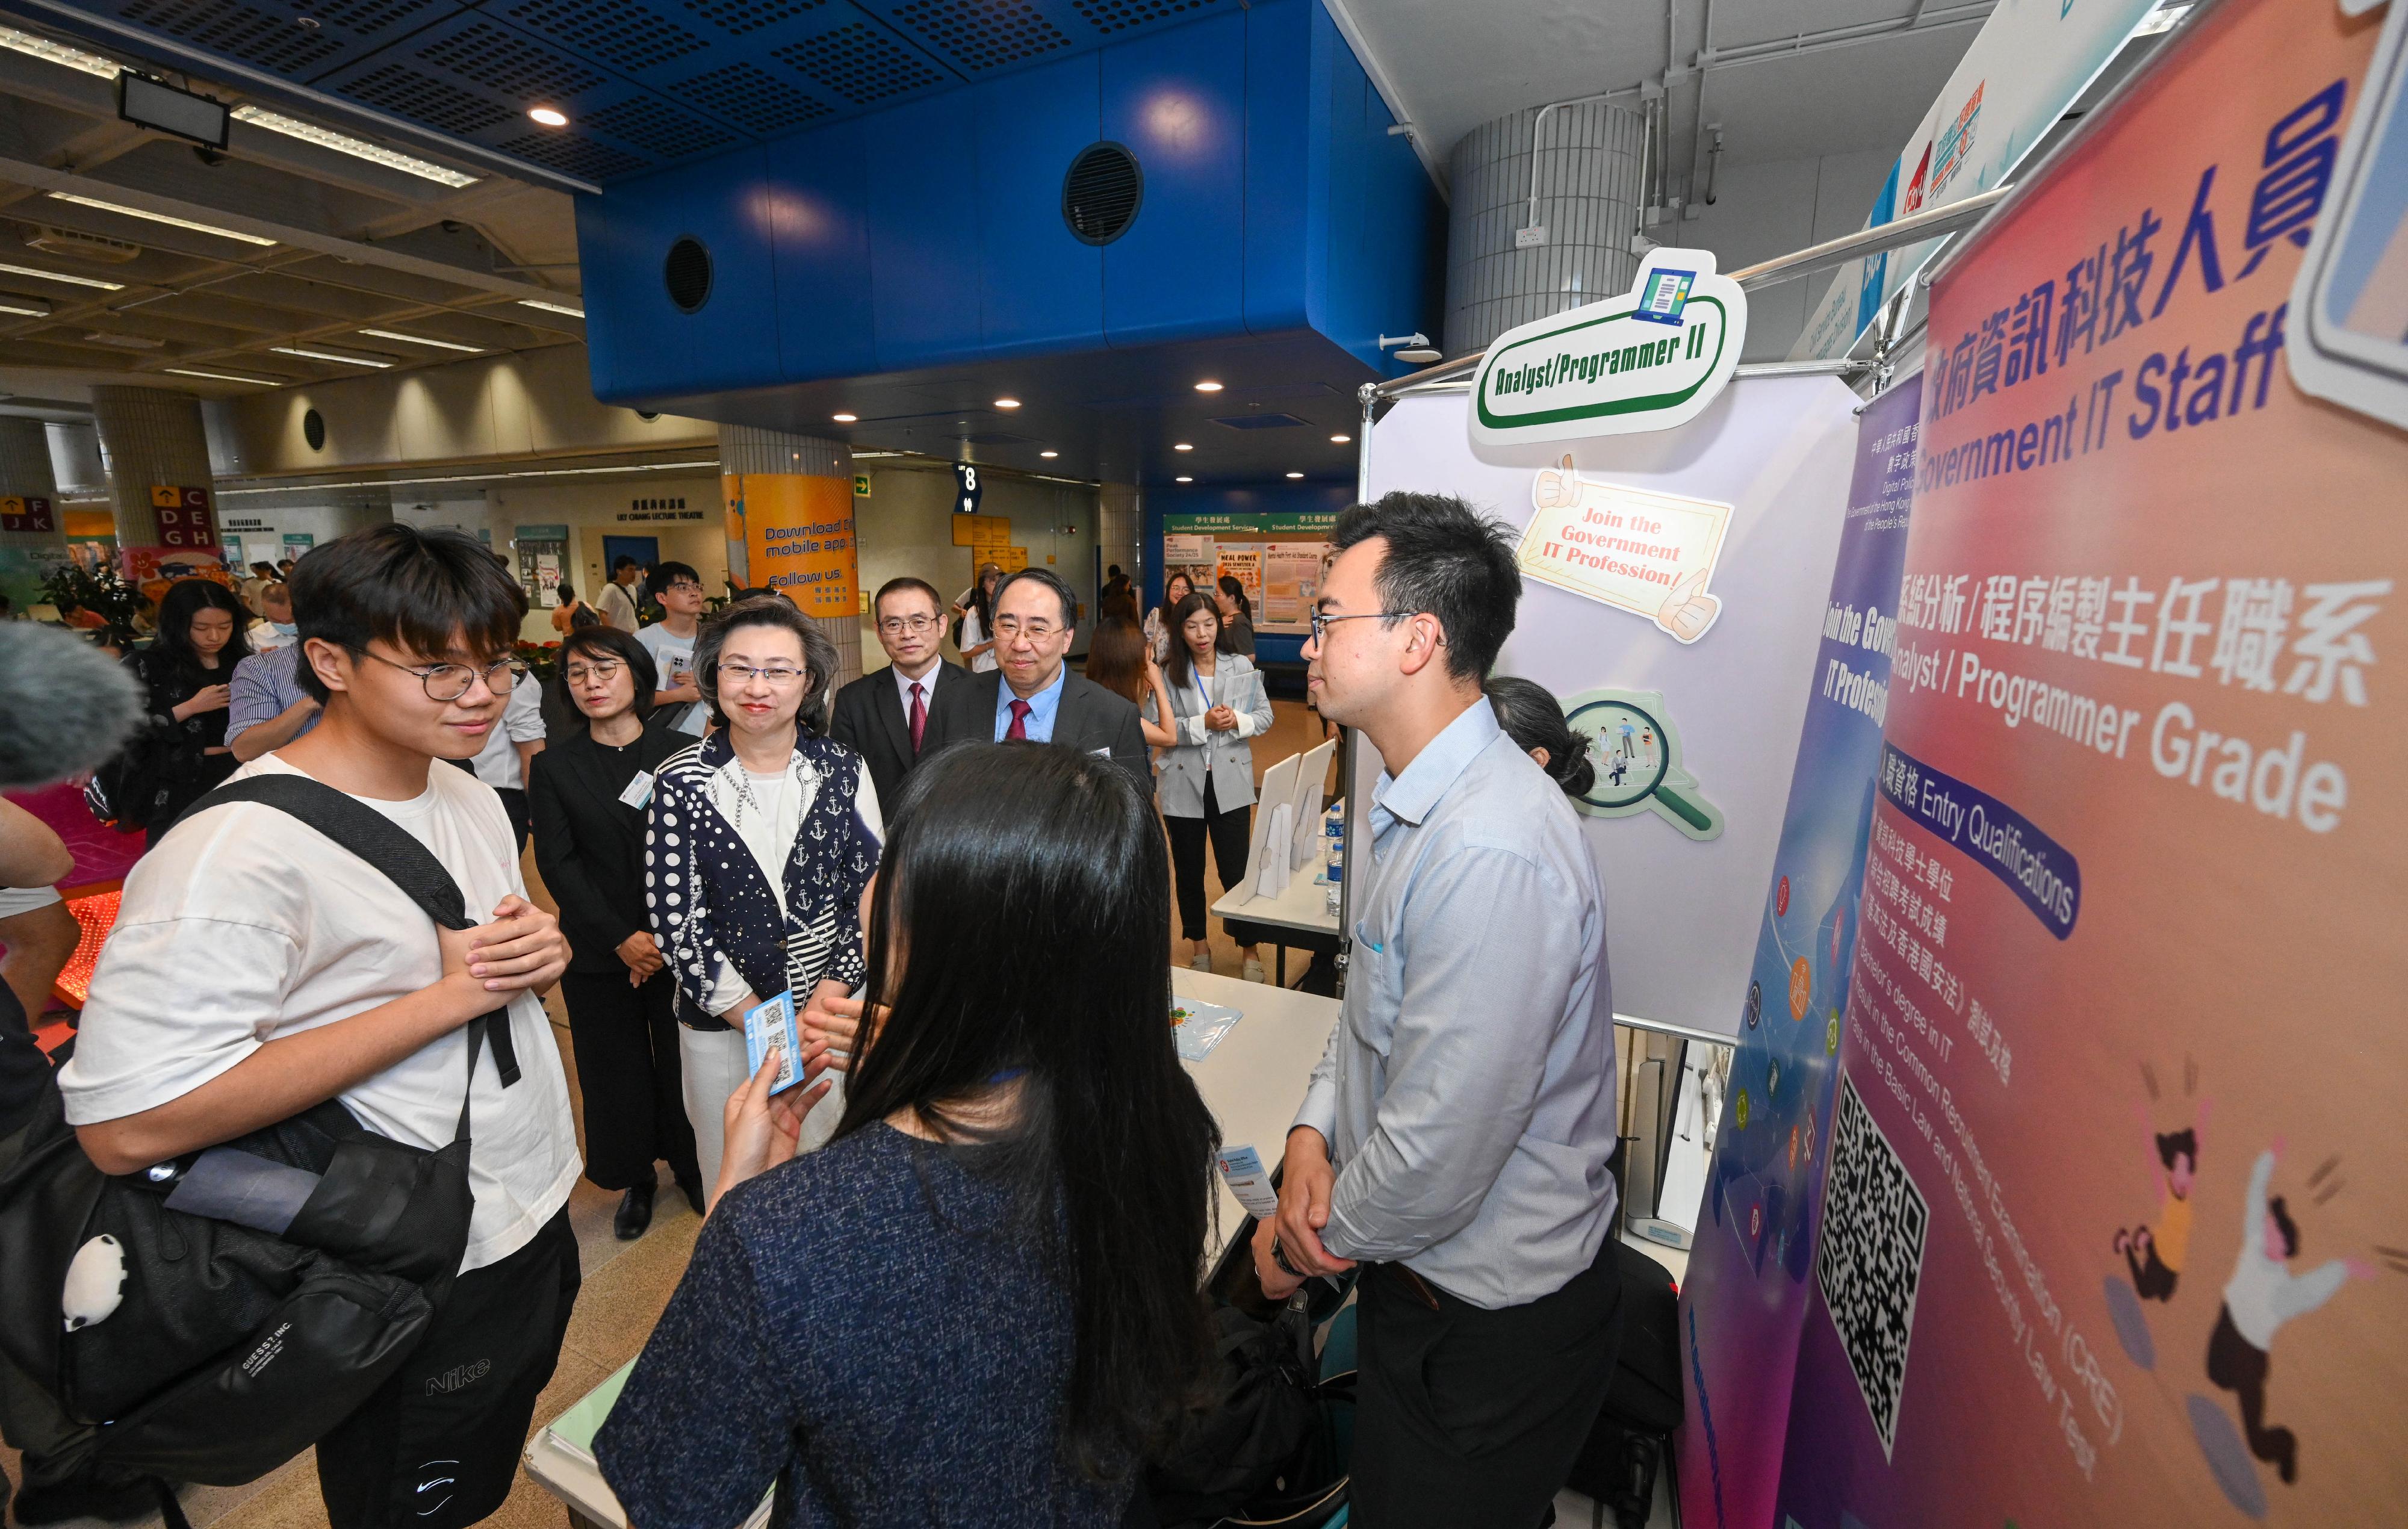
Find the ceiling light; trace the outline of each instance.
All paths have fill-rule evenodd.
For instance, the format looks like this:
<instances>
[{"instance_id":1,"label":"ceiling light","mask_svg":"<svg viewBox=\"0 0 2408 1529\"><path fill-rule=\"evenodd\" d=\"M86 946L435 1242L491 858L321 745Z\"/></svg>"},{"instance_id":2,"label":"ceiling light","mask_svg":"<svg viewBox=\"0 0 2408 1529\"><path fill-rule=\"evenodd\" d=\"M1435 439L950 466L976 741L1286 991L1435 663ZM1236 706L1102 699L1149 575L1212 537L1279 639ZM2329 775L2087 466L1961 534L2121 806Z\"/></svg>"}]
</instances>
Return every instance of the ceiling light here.
<instances>
[{"instance_id":1,"label":"ceiling light","mask_svg":"<svg viewBox=\"0 0 2408 1529\"><path fill-rule=\"evenodd\" d=\"M234 120L455 189L474 184L479 178L375 143L247 104L233 112Z\"/></svg>"},{"instance_id":2,"label":"ceiling light","mask_svg":"<svg viewBox=\"0 0 2408 1529\"><path fill-rule=\"evenodd\" d=\"M1179 483L1192 483L1194 480L1191 476L1182 475L1175 478L1175 481Z\"/></svg>"},{"instance_id":3,"label":"ceiling light","mask_svg":"<svg viewBox=\"0 0 2408 1529\"><path fill-rule=\"evenodd\" d=\"M0 293L0 312L33 317L48 317L52 309L47 300L10 293Z\"/></svg>"},{"instance_id":4,"label":"ceiling light","mask_svg":"<svg viewBox=\"0 0 2408 1529\"><path fill-rule=\"evenodd\" d=\"M122 67L113 61L50 39L0 25L0 48L4 48L105 79L115 79Z\"/></svg>"},{"instance_id":5,"label":"ceiling light","mask_svg":"<svg viewBox=\"0 0 2408 1529\"><path fill-rule=\"evenodd\" d=\"M585 318L585 311L580 307L541 300L521 299L520 305L544 311L581 319Z\"/></svg>"},{"instance_id":6,"label":"ceiling light","mask_svg":"<svg viewBox=\"0 0 2408 1529\"><path fill-rule=\"evenodd\" d=\"M1335 444L1346 444L1351 443L1352 437L1344 434L1337 434L1330 436L1330 441Z\"/></svg>"},{"instance_id":7,"label":"ceiling light","mask_svg":"<svg viewBox=\"0 0 2408 1529\"><path fill-rule=\"evenodd\" d=\"M1202 380L1194 384L1195 391L1207 393L1217 393L1223 390L1223 384L1216 380Z\"/></svg>"},{"instance_id":8,"label":"ceiling light","mask_svg":"<svg viewBox=\"0 0 2408 1529\"><path fill-rule=\"evenodd\" d=\"M365 336L469 353L484 353L480 348L428 337L373 328L367 328L358 331Z\"/></svg>"},{"instance_id":9,"label":"ceiling light","mask_svg":"<svg viewBox=\"0 0 2408 1529\"><path fill-rule=\"evenodd\" d=\"M179 368L163 368L168 374L265 386L281 385L275 380L251 378L195 369Z\"/></svg>"},{"instance_id":10,"label":"ceiling light","mask_svg":"<svg viewBox=\"0 0 2408 1529\"><path fill-rule=\"evenodd\" d=\"M1060 452L1053 450L1040 450L1040 457L1049 460L1058 458Z\"/></svg>"},{"instance_id":11,"label":"ceiling light","mask_svg":"<svg viewBox=\"0 0 2408 1529\"><path fill-rule=\"evenodd\" d=\"M849 412L839 412L832 415L831 419L836 422L847 424L857 422L858 415Z\"/></svg>"},{"instance_id":12,"label":"ceiling light","mask_svg":"<svg viewBox=\"0 0 2408 1529\"><path fill-rule=\"evenodd\" d=\"M1173 450L1184 452L1193 450L1192 444L1182 442L1174 444Z\"/></svg>"},{"instance_id":13,"label":"ceiling light","mask_svg":"<svg viewBox=\"0 0 2408 1529\"><path fill-rule=\"evenodd\" d=\"M335 362L382 369L394 364L387 361L347 355L298 347L272 346L267 348L274 352L331 362Z\"/></svg>"},{"instance_id":14,"label":"ceiling light","mask_svg":"<svg viewBox=\"0 0 2408 1529\"><path fill-rule=\"evenodd\" d=\"M1021 407L1021 401L1016 398L1009 397L998 397L994 402L994 407L999 409L1015 409Z\"/></svg>"},{"instance_id":15,"label":"ceiling light","mask_svg":"<svg viewBox=\"0 0 2408 1529\"><path fill-rule=\"evenodd\" d=\"M86 333L83 337L86 342L130 350L152 350L164 348L165 341L154 337L126 334L96 331Z\"/></svg>"},{"instance_id":16,"label":"ceiling light","mask_svg":"<svg viewBox=\"0 0 2408 1529\"><path fill-rule=\"evenodd\" d=\"M0 263L0 273L12 274L108 291L122 291L124 284L96 279Z\"/></svg>"},{"instance_id":17,"label":"ceiling light","mask_svg":"<svg viewBox=\"0 0 2408 1529\"><path fill-rule=\"evenodd\" d=\"M49 198L71 204L227 238L261 247L275 247L276 240L169 215L63 192L52 191L46 193Z\"/></svg>"},{"instance_id":18,"label":"ceiling light","mask_svg":"<svg viewBox=\"0 0 2408 1529\"><path fill-rule=\"evenodd\" d=\"M527 115L539 124L555 128L567 126L568 119L564 113L552 107L537 107L529 109Z\"/></svg>"},{"instance_id":19,"label":"ceiling light","mask_svg":"<svg viewBox=\"0 0 2408 1529\"><path fill-rule=\"evenodd\" d=\"M1305 476L1302 472L1296 471L1292 471L1285 474L1286 479L1293 480L1301 480Z\"/></svg>"}]
</instances>

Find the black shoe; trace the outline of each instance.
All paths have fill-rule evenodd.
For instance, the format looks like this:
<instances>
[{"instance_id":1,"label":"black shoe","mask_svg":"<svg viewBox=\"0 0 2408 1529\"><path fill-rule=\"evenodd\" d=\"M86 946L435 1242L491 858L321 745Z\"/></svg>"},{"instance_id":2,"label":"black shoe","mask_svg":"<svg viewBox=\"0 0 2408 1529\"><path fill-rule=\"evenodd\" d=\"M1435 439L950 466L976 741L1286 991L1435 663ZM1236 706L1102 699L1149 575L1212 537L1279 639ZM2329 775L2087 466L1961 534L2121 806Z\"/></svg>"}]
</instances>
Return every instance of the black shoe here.
<instances>
[{"instance_id":1,"label":"black shoe","mask_svg":"<svg viewBox=\"0 0 2408 1529\"><path fill-rule=\"evenodd\" d=\"M678 1186L698 1218L707 1214L707 1203L704 1190L698 1176L690 1179L681 1177L677 1179Z\"/></svg>"},{"instance_id":2,"label":"black shoe","mask_svg":"<svg viewBox=\"0 0 2408 1529\"><path fill-rule=\"evenodd\" d=\"M642 1183L630 1188L625 1192L614 1219L614 1231L618 1240L634 1240L640 1237L649 1227L652 1215L655 1189L652 1183Z\"/></svg>"},{"instance_id":3,"label":"black shoe","mask_svg":"<svg viewBox=\"0 0 2408 1529\"><path fill-rule=\"evenodd\" d=\"M161 1508L160 1486L150 1478L133 1476L112 1466L92 1466L58 1482L47 1484L27 1483L20 1489L13 1505L17 1523L30 1528L88 1516L116 1522L130 1522L158 1513Z\"/></svg>"}]
</instances>

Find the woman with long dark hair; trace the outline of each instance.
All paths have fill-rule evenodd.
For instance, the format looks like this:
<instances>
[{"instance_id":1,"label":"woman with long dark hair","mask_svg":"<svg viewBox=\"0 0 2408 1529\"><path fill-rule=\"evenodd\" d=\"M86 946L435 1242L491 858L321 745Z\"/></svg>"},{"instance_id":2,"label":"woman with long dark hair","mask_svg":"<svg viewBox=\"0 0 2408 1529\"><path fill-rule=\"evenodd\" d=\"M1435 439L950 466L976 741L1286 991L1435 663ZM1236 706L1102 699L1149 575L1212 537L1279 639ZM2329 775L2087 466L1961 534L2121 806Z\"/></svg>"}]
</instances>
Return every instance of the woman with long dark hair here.
<instances>
[{"instance_id":1,"label":"woman with long dark hair","mask_svg":"<svg viewBox=\"0 0 2408 1529\"><path fill-rule=\"evenodd\" d=\"M1171 848L1182 938L1190 942L1189 965L1198 969L1211 969L1204 872L1208 839L1225 888L1237 886L1247 865L1254 790L1253 753L1246 739L1268 730L1274 715L1261 677L1248 658L1225 650L1222 611L1211 595L1195 593L1172 611L1174 645L1166 672L1170 707L1156 715L1172 728L1176 742L1163 759L1159 783L1160 807ZM1240 949L1242 978L1262 981L1259 927L1230 921L1225 928Z\"/></svg>"},{"instance_id":2,"label":"woman with long dark hair","mask_svg":"<svg viewBox=\"0 0 2408 1529\"><path fill-rule=\"evenodd\" d=\"M149 726L138 746L147 752L142 789L149 807L145 850L156 844L187 807L230 777L237 763L224 742L234 666L252 653L246 633L251 616L232 591L211 580L194 578L177 581L160 600L153 643L122 661L143 686Z\"/></svg>"},{"instance_id":3,"label":"woman with long dark hair","mask_svg":"<svg viewBox=\"0 0 2408 1529\"><path fill-rule=\"evenodd\" d=\"M647 824L645 899L652 928L676 982L682 1092L703 1183L719 1173L724 1103L749 1075L744 1015L789 991L798 1012L818 997L848 995L860 979L859 900L879 862L880 807L861 756L826 736L837 650L811 619L781 594L738 600L704 627L695 652L695 679L718 730L665 761L655 775ZM824 1138L830 1121L816 1125L810 1146Z\"/></svg>"},{"instance_id":4,"label":"woman with long dark hair","mask_svg":"<svg viewBox=\"0 0 2408 1529\"><path fill-rule=\"evenodd\" d=\"M1170 614L1194 592L1193 581L1185 572L1173 571L1167 576L1162 604L1144 617L1144 632L1152 657L1156 664L1168 663L1172 644Z\"/></svg>"},{"instance_id":5,"label":"woman with long dark hair","mask_svg":"<svg viewBox=\"0 0 2408 1529\"><path fill-rule=\"evenodd\" d=\"M1000 664L993 650L996 641L994 604L996 592L1004 575L998 564L987 563L981 564L972 589L957 608L963 613L958 647L970 672L977 673L996 669Z\"/></svg>"},{"instance_id":6,"label":"woman with long dark hair","mask_svg":"<svg viewBox=\"0 0 2408 1529\"><path fill-rule=\"evenodd\" d=\"M1150 704L1155 707L1154 716L1169 716L1169 699L1161 669L1149 656L1141 631L1132 622L1108 621L1099 625L1091 642L1083 671L1086 678L1140 707L1140 731L1149 747L1170 748L1180 740L1172 730L1149 719L1143 712Z\"/></svg>"},{"instance_id":7,"label":"woman with long dark hair","mask_svg":"<svg viewBox=\"0 0 2408 1529\"><path fill-rule=\"evenodd\" d=\"M529 790L536 859L572 952L561 983L581 1093L587 1179L602 1189L623 1193L613 1229L622 1241L640 1236L651 1223L660 1161L700 1212L704 1186L681 1093L675 984L644 908L646 807L655 771L694 741L652 710L659 678L650 650L634 636L602 624L575 629L560 648L557 685L563 701L585 724L566 730L534 757Z\"/></svg>"},{"instance_id":8,"label":"woman with long dark hair","mask_svg":"<svg viewBox=\"0 0 2408 1529\"><path fill-rule=\"evenodd\" d=\"M869 903L867 1006L883 1022L856 1041L849 1097L830 1145L787 1162L815 1091L799 1085L770 1100L767 1068L728 1103L726 1163L692 1261L594 1448L629 1522L645 1529L722 1529L741 1520L774 1481L777 1523L976 1524L984 1529L1103 1529L1122 1522L1139 1463L1194 1396L1209 1350L1199 1280L1217 1129L1175 1053L1170 1027L1164 843L1141 789L1117 765L1070 750L959 743L910 776Z\"/></svg>"},{"instance_id":9,"label":"woman with long dark hair","mask_svg":"<svg viewBox=\"0 0 2408 1529\"><path fill-rule=\"evenodd\" d=\"M1493 675L1485 681L1484 692L1500 728L1570 797L1581 798L1594 786L1595 773L1586 740L1572 729L1553 694L1533 681L1516 677Z\"/></svg>"}]
</instances>

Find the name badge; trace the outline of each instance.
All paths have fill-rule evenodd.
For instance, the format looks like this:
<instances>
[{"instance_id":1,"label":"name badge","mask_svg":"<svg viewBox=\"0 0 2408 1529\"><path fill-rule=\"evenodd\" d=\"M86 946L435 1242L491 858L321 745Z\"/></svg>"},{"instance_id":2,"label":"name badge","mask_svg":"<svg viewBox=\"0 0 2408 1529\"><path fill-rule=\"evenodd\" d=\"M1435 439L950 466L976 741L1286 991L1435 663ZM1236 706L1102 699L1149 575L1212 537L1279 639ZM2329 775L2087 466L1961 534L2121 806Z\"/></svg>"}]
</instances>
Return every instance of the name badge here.
<instances>
[{"instance_id":1,"label":"name badge","mask_svg":"<svg viewBox=\"0 0 2408 1529\"><path fill-rule=\"evenodd\" d=\"M651 772L638 771L618 798L620 802L638 810L644 809L648 805L653 790L653 777Z\"/></svg>"}]
</instances>

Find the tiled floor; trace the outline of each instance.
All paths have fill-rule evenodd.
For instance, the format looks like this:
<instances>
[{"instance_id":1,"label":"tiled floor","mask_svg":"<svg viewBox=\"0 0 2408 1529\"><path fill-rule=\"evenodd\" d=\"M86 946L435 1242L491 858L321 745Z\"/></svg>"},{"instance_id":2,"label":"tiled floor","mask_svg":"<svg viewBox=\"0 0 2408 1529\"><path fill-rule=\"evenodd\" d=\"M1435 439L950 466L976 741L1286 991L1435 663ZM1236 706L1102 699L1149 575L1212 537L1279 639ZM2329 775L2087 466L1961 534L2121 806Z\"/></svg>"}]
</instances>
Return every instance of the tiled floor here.
<instances>
[{"instance_id":1,"label":"tiled floor","mask_svg":"<svg viewBox=\"0 0 2408 1529\"><path fill-rule=\"evenodd\" d=\"M635 1244L615 1241L609 1227L619 1196L580 1181L570 1202L570 1215L580 1244L585 1278L556 1374L535 1415L540 1426L639 1350L684 1267L700 1223L673 1187L664 1183L651 1231ZM194 1529L318 1529L325 1523L312 1458L306 1454L271 1476L242 1488L189 1488L182 1502ZM1253 742L1257 771L1318 742L1314 721L1300 702L1276 701L1274 727ZM491 1523L498 1529L561 1529L565 1514L559 1503L522 1473L516 1488ZM1574 1493L1558 1498L1558 1523L1566 1529L1590 1529L1593 1505ZM1238 976L1239 954L1215 920L1211 939L1216 971ZM557 995L547 1003L574 1092L576 1068ZM16 1453L0 1450L0 1465L13 1484L21 1476ZM546 903L530 854L525 861L529 887ZM1288 965L1291 982L1300 975L1300 958ZM98 1521L79 1521L74 1529L96 1529ZM143 1522L145 1529L161 1522L155 1513ZM1670 1523L1660 1511L1655 1522Z\"/></svg>"}]
</instances>

